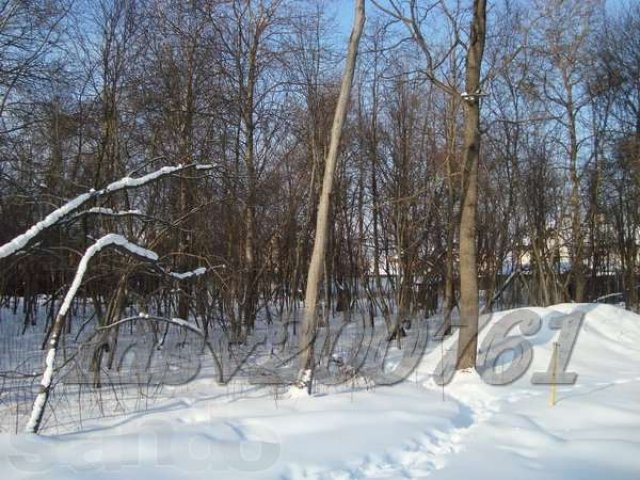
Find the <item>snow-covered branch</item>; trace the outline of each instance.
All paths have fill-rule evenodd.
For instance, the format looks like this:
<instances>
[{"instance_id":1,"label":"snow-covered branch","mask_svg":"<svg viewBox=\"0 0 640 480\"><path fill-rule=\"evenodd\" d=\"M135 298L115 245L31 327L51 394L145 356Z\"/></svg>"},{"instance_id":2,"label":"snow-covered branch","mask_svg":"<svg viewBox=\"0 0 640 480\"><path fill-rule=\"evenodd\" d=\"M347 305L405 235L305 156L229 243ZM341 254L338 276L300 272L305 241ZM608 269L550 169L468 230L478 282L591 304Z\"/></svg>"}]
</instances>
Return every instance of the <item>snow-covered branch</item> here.
<instances>
[{"instance_id":1,"label":"snow-covered branch","mask_svg":"<svg viewBox=\"0 0 640 480\"><path fill-rule=\"evenodd\" d=\"M182 273L172 272L167 272L170 276L179 280L182 280L190 278L204 275L207 271L206 267L201 267L191 271Z\"/></svg>"},{"instance_id":2,"label":"snow-covered branch","mask_svg":"<svg viewBox=\"0 0 640 480\"><path fill-rule=\"evenodd\" d=\"M145 320L169 323L192 331L204 337L204 333L195 325L181 318L173 318L154 316L142 312L137 316L124 318L110 324L97 328L100 330L110 329L130 321Z\"/></svg>"},{"instance_id":3,"label":"snow-covered branch","mask_svg":"<svg viewBox=\"0 0 640 480\"><path fill-rule=\"evenodd\" d=\"M185 170L193 168L197 170L209 170L215 167L212 165L196 164L180 165L174 166L166 166L155 171L137 178L125 177L111 183L104 188L99 190L92 190L77 196L49 214L42 220L34 225L25 232L0 247L0 259L5 258L22 250L37 236L47 229L53 226L65 218L74 213L90 200L94 199L123 190L140 187L150 183L162 177L178 173Z\"/></svg>"},{"instance_id":4,"label":"snow-covered branch","mask_svg":"<svg viewBox=\"0 0 640 480\"><path fill-rule=\"evenodd\" d=\"M143 212L137 209L131 210L126 210L120 211L114 210L110 208L100 207L94 207L89 209L78 212L69 218L74 219L84 215L88 215L92 214L99 215L115 217L138 216L144 216Z\"/></svg>"},{"instance_id":5,"label":"snow-covered branch","mask_svg":"<svg viewBox=\"0 0 640 480\"><path fill-rule=\"evenodd\" d=\"M56 317L49 342L49 349L46 356L44 372L40 384L40 390L34 402L30 418L26 427L26 433L37 433L40 425L50 390L53 376L56 355L59 339L63 331L66 316L85 276L89 263L94 256L103 250L110 247L117 247L125 250L131 254L153 263L157 262L159 258L155 252L131 242L121 235L117 234L108 234L99 239L87 249L79 263L72 283L66 294ZM202 330L182 319L174 318L150 317L146 314L141 314L138 318L150 319L168 322L193 331L203 336ZM180 280L202 275L208 272L206 268L202 267L195 270L183 273L165 272L169 275ZM110 324L109 328L133 319L129 318Z\"/></svg>"},{"instance_id":6,"label":"snow-covered branch","mask_svg":"<svg viewBox=\"0 0 640 480\"><path fill-rule=\"evenodd\" d=\"M122 248L134 255L141 257L153 262L158 261L158 255L154 252L130 242L123 236L116 234L109 234L102 237L86 250L78 266L72 283L65 297L56 317L49 342L49 349L46 356L44 372L40 384L39 392L34 402L29 420L25 429L27 433L37 433L41 423L44 411L51 387L58 344L60 336L63 331L66 315L77 292L80 287L90 261L94 256L105 248L114 246Z\"/></svg>"},{"instance_id":7,"label":"snow-covered branch","mask_svg":"<svg viewBox=\"0 0 640 480\"><path fill-rule=\"evenodd\" d=\"M134 255L148 260L154 262L158 260L158 255L154 252L139 246L129 241L121 235L117 234L109 234L100 238L90 247L85 252L79 264L71 286L66 295L58 315L66 315L68 309L80 286L91 258L106 247L115 246L121 247Z\"/></svg>"}]
</instances>

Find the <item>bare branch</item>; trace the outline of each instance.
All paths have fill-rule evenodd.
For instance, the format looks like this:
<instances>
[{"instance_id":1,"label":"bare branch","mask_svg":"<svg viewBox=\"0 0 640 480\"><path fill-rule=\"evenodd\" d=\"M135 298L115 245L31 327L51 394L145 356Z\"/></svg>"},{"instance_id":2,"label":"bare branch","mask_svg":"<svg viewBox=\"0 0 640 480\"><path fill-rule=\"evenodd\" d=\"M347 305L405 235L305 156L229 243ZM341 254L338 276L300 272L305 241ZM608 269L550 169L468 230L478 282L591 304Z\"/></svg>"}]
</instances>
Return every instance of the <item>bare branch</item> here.
<instances>
[{"instance_id":1,"label":"bare branch","mask_svg":"<svg viewBox=\"0 0 640 480\"><path fill-rule=\"evenodd\" d=\"M76 197L52 212L39 222L34 225L25 232L0 247L0 259L10 256L27 247L30 242L44 231L50 228L76 211L90 200L94 199L120 191L143 186L162 177L174 174L192 168L199 170L203 170L214 169L213 165L190 164L186 165L181 164L177 166L167 166L148 174L137 178L125 177L113 182L100 190L91 190Z\"/></svg>"}]
</instances>

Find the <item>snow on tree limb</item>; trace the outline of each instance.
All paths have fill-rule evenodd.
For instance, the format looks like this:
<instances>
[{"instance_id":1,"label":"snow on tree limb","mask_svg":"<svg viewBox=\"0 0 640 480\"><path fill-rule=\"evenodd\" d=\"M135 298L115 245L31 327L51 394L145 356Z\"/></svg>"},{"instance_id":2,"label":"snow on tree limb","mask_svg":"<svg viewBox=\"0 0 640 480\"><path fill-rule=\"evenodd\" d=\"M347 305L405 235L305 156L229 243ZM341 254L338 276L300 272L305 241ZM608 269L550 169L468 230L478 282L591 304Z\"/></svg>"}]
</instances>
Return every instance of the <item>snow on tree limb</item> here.
<instances>
[{"instance_id":1,"label":"snow on tree limb","mask_svg":"<svg viewBox=\"0 0 640 480\"><path fill-rule=\"evenodd\" d=\"M72 283L66 294L56 317L49 342L49 349L46 356L45 367L40 384L39 392L34 402L29 420L25 429L26 433L37 433L40 426L52 383L55 361L59 339L63 331L66 316L75 297L81 285L90 261L96 254L109 247L117 247L125 250L131 254L153 263L158 261L159 257L155 252L131 242L121 235L117 234L108 234L95 241L85 252L79 263ZM202 335L201 331L195 326L182 319L176 318L168 319L160 317L150 317L146 313L137 318L160 320L165 321L193 331ZM180 280L205 274L207 269L202 267L193 271L181 273L166 272L171 276ZM132 319L124 319L111 325L111 327Z\"/></svg>"},{"instance_id":2,"label":"snow on tree limb","mask_svg":"<svg viewBox=\"0 0 640 480\"><path fill-rule=\"evenodd\" d=\"M25 433L37 433L41 422L48 396L53 375L56 350L55 348L49 348L45 362L45 370L41 381L40 390L34 402L31 414L25 429Z\"/></svg>"},{"instance_id":3,"label":"snow on tree limb","mask_svg":"<svg viewBox=\"0 0 640 480\"><path fill-rule=\"evenodd\" d=\"M132 254L154 262L158 260L158 255L154 252L130 242L122 235L114 234L109 234L102 237L86 250L78 266L72 283L65 297L56 317L49 342L49 349L46 356L45 367L40 384L39 392L34 402L29 420L25 429L26 433L37 433L40 426L51 387L58 344L60 336L63 330L66 315L81 284L90 260L98 253L107 247L116 246L124 249Z\"/></svg>"},{"instance_id":4,"label":"snow on tree limb","mask_svg":"<svg viewBox=\"0 0 640 480\"><path fill-rule=\"evenodd\" d=\"M81 285L90 261L96 254L108 247L118 247L155 264L160 259L156 253L131 242L121 235L115 234L108 234L99 239L85 251L78 265L73 281L66 294L53 325L38 395L34 401L30 417L25 429L27 433L37 433L40 427L50 392L54 371L55 361L59 340L62 333L68 311ZM52 212L25 232L0 247L0 259L10 256L24 249L35 237L73 214L77 215L80 208L90 200L127 189L140 187L164 176L174 174L189 168L200 170L213 169L212 165L183 164L173 167L165 167L137 178L125 177L111 183L101 190L92 190L76 197ZM97 207L78 214L93 213L111 215L139 215L138 211L116 212L110 209ZM179 273L165 272L180 280L207 273L205 268L200 268L191 272ZM192 327L185 322L182 326L186 328Z\"/></svg>"},{"instance_id":5,"label":"snow on tree limb","mask_svg":"<svg viewBox=\"0 0 640 480\"><path fill-rule=\"evenodd\" d=\"M0 258L4 258L14 254L19 251L25 248L29 242L44 230L52 226L77 209L93 197L94 193L85 193L78 196L61 207L52 212L41 221L35 224L24 233L14 238L14 239L0 247Z\"/></svg>"},{"instance_id":6,"label":"snow on tree limb","mask_svg":"<svg viewBox=\"0 0 640 480\"><path fill-rule=\"evenodd\" d=\"M103 330L110 329L127 322L139 320L146 320L158 322L166 322L192 331L204 337L203 331L195 325L181 318L174 318L154 316L142 312L137 316L124 318L110 324L98 328L98 330Z\"/></svg>"},{"instance_id":7,"label":"snow on tree limb","mask_svg":"<svg viewBox=\"0 0 640 480\"><path fill-rule=\"evenodd\" d=\"M167 272L170 276L179 280L182 280L187 279L193 277L200 276L204 275L207 271L208 270L204 267L200 267L192 271L182 273L172 272Z\"/></svg>"},{"instance_id":8,"label":"snow on tree limb","mask_svg":"<svg viewBox=\"0 0 640 480\"><path fill-rule=\"evenodd\" d=\"M209 170L214 168L214 165L193 164L183 165L181 164L176 166L166 166L155 171L137 178L125 177L111 183L101 190L93 190L79 195L62 206L50 213L42 220L31 227L24 233L16 237L0 247L0 259L5 258L22 250L37 236L47 229L50 228L71 214L76 212L80 207L90 200L93 199L127 189L140 187L162 177L177 173L184 170L192 168L199 170Z\"/></svg>"},{"instance_id":9,"label":"snow on tree limb","mask_svg":"<svg viewBox=\"0 0 640 480\"><path fill-rule=\"evenodd\" d=\"M100 207L94 207L89 209L78 212L69 219L75 219L80 216L92 214L99 215L115 217L136 216L144 216L143 212L137 209L129 210L118 211L110 208Z\"/></svg>"},{"instance_id":10,"label":"snow on tree limb","mask_svg":"<svg viewBox=\"0 0 640 480\"><path fill-rule=\"evenodd\" d=\"M89 262L93 256L105 248L111 246L117 246L125 249L137 256L142 257L153 262L157 261L159 257L156 253L130 242L124 236L117 234L109 234L100 238L90 247L85 252L79 264L71 286L66 295L58 315L66 315L68 309L80 286Z\"/></svg>"}]
</instances>

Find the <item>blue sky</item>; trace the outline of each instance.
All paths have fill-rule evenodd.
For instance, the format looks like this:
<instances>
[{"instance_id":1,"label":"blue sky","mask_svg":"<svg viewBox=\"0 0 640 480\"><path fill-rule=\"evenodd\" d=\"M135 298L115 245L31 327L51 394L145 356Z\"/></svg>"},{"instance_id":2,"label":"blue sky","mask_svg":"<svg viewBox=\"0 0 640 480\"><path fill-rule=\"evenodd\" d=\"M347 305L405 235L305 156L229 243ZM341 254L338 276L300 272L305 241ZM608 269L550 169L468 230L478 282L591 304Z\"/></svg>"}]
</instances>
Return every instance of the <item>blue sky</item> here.
<instances>
[{"instance_id":1,"label":"blue sky","mask_svg":"<svg viewBox=\"0 0 640 480\"><path fill-rule=\"evenodd\" d=\"M334 0L333 10L336 12L336 20L339 22L340 28L345 35L347 35L350 33L351 25L353 20L353 16L354 4L353 0Z\"/></svg>"}]
</instances>

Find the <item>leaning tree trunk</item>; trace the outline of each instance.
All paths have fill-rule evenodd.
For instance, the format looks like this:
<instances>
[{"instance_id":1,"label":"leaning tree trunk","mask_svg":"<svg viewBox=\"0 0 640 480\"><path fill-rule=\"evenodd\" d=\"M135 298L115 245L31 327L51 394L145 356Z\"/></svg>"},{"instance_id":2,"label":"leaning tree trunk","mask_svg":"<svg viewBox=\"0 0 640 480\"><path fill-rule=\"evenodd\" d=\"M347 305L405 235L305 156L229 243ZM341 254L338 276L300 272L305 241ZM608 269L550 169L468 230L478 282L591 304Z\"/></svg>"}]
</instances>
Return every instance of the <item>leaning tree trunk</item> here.
<instances>
[{"instance_id":1,"label":"leaning tree trunk","mask_svg":"<svg viewBox=\"0 0 640 480\"><path fill-rule=\"evenodd\" d=\"M311 388L311 381L314 364L314 351L313 347L318 327L318 321L316 310L320 280L322 276L328 230L328 224L331 194L343 124L346 118L347 110L355 68L358 47L365 20L365 13L364 0L355 0L355 15L341 87L332 126L329 150L326 159L321 192L318 207L314 244L308 272L305 296L305 305L303 317L302 334L300 341L301 354L299 378L301 387Z\"/></svg>"},{"instance_id":2,"label":"leaning tree trunk","mask_svg":"<svg viewBox=\"0 0 640 480\"><path fill-rule=\"evenodd\" d=\"M479 150L481 137L479 128L480 118L480 77L486 30L486 0L474 0L474 9L466 60L466 73L464 101L464 160L462 209L460 224L460 302L461 326L459 337L457 369L474 368L476 364L479 311L476 251L476 218Z\"/></svg>"},{"instance_id":3,"label":"leaning tree trunk","mask_svg":"<svg viewBox=\"0 0 640 480\"><path fill-rule=\"evenodd\" d=\"M60 340L63 333L67 314L81 285L89 263L94 256L105 248L120 247L135 255L140 256L152 261L157 261L158 257L154 252L145 249L129 242L121 235L113 234L108 234L98 240L86 250L78 265L73 281L66 294L52 327L51 334L48 344L48 350L45 359L45 366L42 376L38 393L34 401L29 419L25 429L25 433L39 433L45 409L52 387L55 363Z\"/></svg>"}]
</instances>

